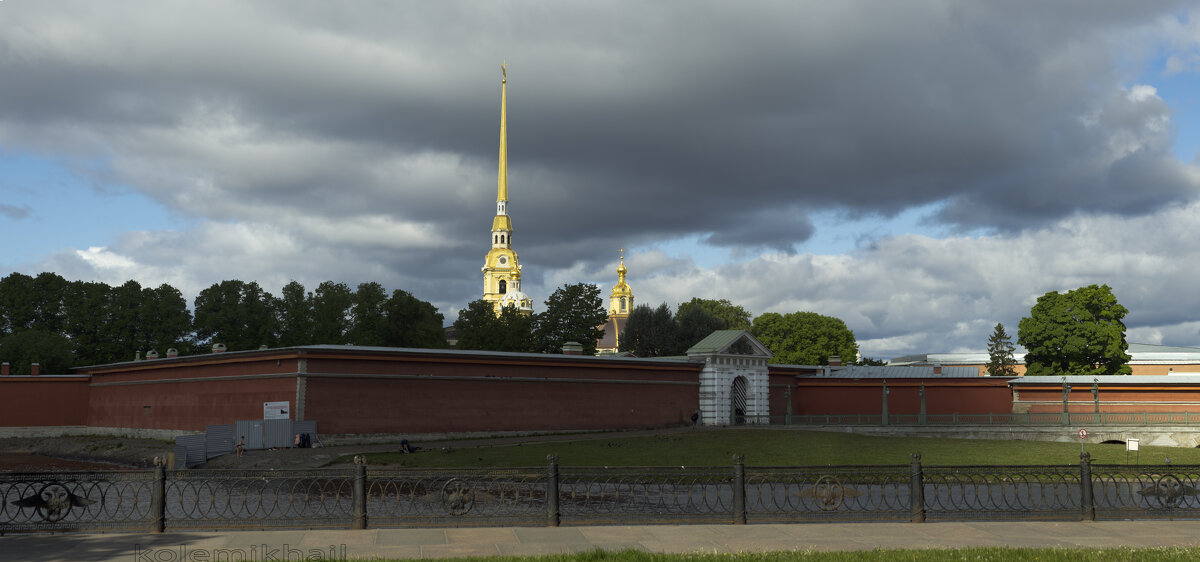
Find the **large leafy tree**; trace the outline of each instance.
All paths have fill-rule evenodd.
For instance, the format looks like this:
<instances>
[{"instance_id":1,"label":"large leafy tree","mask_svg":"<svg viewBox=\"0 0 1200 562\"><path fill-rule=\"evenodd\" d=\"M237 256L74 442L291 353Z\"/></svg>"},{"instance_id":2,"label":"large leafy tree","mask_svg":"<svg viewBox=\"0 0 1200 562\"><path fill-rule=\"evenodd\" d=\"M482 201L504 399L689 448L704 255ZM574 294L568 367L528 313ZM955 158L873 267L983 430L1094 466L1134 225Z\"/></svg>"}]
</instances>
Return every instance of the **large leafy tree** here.
<instances>
[{"instance_id":1,"label":"large leafy tree","mask_svg":"<svg viewBox=\"0 0 1200 562\"><path fill-rule=\"evenodd\" d=\"M347 341L353 345L366 346L381 346L388 345L384 338L384 332L387 322L387 314L386 305L388 301L388 296L385 289L381 284L373 282L359 284L354 294L351 310L351 326L347 334Z\"/></svg>"},{"instance_id":2,"label":"large leafy tree","mask_svg":"<svg viewBox=\"0 0 1200 562\"><path fill-rule=\"evenodd\" d=\"M395 290L389 299L384 303L385 323L382 327L381 338L384 345L400 347L425 348L446 348L447 343L443 326L444 317L431 303L420 300L403 290Z\"/></svg>"},{"instance_id":3,"label":"large leafy tree","mask_svg":"<svg viewBox=\"0 0 1200 562\"><path fill-rule=\"evenodd\" d=\"M1118 303L1109 286L1095 284L1063 293L1049 292L1039 298L1031 310L1031 315L1019 321L1018 342L1026 348L1026 374L1031 376L1098 375L1118 375L1131 373L1123 319L1128 310Z\"/></svg>"},{"instance_id":4,"label":"large leafy tree","mask_svg":"<svg viewBox=\"0 0 1200 562\"><path fill-rule=\"evenodd\" d=\"M306 293L305 287L301 283L292 280L282 288L280 297L276 299L275 306L278 317L278 325L279 329L278 340L279 345L286 347L306 345L312 344L314 331L313 322L312 297L311 293Z\"/></svg>"},{"instance_id":5,"label":"large leafy tree","mask_svg":"<svg viewBox=\"0 0 1200 562\"><path fill-rule=\"evenodd\" d=\"M537 350L546 353L560 353L564 344L572 341L582 344L584 355L594 355L596 351L596 342L605 334L600 327L607 319L607 312L603 304L599 286L594 284L579 283L562 285L545 302L545 311L536 315L534 322L534 333Z\"/></svg>"},{"instance_id":6,"label":"large leafy tree","mask_svg":"<svg viewBox=\"0 0 1200 562\"><path fill-rule=\"evenodd\" d=\"M739 305L735 305L726 299L703 299L694 297L689 301L680 304L675 315L677 319L685 317L692 309L701 309L706 311L712 316L722 321L722 327L717 329L744 330L749 330L752 325L750 312Z\"/></svg>"},{"instance_id":7,"label":"large leafy tree","mask_svg":"<svg viewBox=\"0 0 1200 562\"><path fill-rule=\"evenodd\" d=\"M36 329L27 329L0 338L0 356L10 363L11 375L31 375L31 364L37 362L42 374L64 374L74 364L70 342L63 334Z\"/></svg>"},{"instance_id":8,"label":"large leafy tree","mask_svg":"<svg viewBox=\"0 0 1200 562\"><path fill-rule=\"evenodd\" d=\"M619 350L631 353L638 357L659 357L679 354L677 332L678 328L668 304L664 303L655 308L643 304L634 308L626 322L625 331L621 338Z\"/></svg>"},{"instance_id":9,"label":"large leafy tree","mask_svg":"<svg viewBox=\"0 0 1200 562\"><path fill-rule=\"evenodd\" d=\"M828 365L829 356L839 355L847 364L856 360L858 349L854 334L840 319L811 312L795 312L787 314L765 313L754 319L751 333L773 352L771 362L783 364Z\"/></svg>"},{"instance_id":10,"label":"large leafy tree","mask_svg":"<svg viewBox=\"0 0 1200 562\"><path fill-rule=\"evenodd\" d=\"M677 326L675 337L675 344L671 354L681 354L715 331L726 329L727 325L725 321L713 315L708 309L698 306L685 307L681 305L680 310L675 316L675 322Z\"/></svg>"},{"instance_id":11,"label":"large leafy tree","mask_svg":"<svg viewBox=\"0 0 1200 562\"><path fill-rule=\"evenodd\" d=\"M338 345L346 343L347 332L350 328L350 312L353 305L353 293L347 284L330 281L325 281L318 285L312 297L313 325L312 344L329 344Z\"/></svg>"},{"instance_id":12,"label":"large leafy tree","mask_svg":"<svg viewBox=\"0 0 1200 562\"><path fill-rule=\"evenodd\" d=\"M254 349L262 345L274 346L276 342L277 317L274 308L274 297L255 282L246 283L239 280L226 280L202 290L195 299L195 315L194 324L196 336L201 343L223 343L230 350L241 350Z\"/></svg>"},{"instance_id":13,"label":"large leafy tree","mask_svg":"<svg viewBox=\"0 0 1200 562\"><path fill-rule=\"evenodd\" d=\"M457 335L457 349L520 352L528 352L533 350L532 318L519 312L515 308L505 307L498 316L492 304L482 299L470 302L467 307L459 311L458 318L453 324Z\"/></svg>"},{"instance_id":14,"label":"large leafy tree","mask_svg":"<svg viewBox=\"0 0 1200 562\"><path fill-rule=\"evenodd\" d=\"M1015 347L1002 323L998 323L988 341L989 360L985 367L991 376L1000 376L1011 377L1017 375L1015 367L1016 363L1014 356Z\"/></svg>"},{"instance_id":15,"label":"large leafy tree","mask_svg":"<svg viewBox=\"0 0 1200 562\"><path fill-rule=\"evenodd\" d=\"M109 339L108 328L111 309L109 302L111 287L103 283L77 281L69 283L63 296L64 303L66 332L73 350L76 364L83 365L101 364L132 359L132 351L114 357L108 346Z\"/></svg>"},{"instance_id":16,"label":"large leafy tree","mask_svg":"<svg viewBox=\"0 0 1200 562\"><path fill-rule=\"evenodd\" d=\"M14 272L0 280L0 334L9 334L34 327L35 310L34 279L27 275Z\"/></svg>"}]
</instances>

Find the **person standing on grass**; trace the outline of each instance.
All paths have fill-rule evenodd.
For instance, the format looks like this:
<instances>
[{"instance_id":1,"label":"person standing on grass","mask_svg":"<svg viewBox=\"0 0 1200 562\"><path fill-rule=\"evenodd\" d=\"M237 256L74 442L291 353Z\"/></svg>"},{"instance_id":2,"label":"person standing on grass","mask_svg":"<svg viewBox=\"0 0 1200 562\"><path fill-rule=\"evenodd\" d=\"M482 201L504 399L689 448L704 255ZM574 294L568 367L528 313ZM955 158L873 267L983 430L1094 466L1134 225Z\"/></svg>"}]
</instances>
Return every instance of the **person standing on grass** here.
<instances>
[{"instance_id":1,"label":"person standing on grass","mask_svg":"<svg viewBox=\"0 0 1200 562\"><path fill-rule=\"evenodd\" d=\"M238 457L242 457L244 453L245 449L245 438L243 435L238 442L235 449L236 455Z\"/></svg>"}]
</instances>

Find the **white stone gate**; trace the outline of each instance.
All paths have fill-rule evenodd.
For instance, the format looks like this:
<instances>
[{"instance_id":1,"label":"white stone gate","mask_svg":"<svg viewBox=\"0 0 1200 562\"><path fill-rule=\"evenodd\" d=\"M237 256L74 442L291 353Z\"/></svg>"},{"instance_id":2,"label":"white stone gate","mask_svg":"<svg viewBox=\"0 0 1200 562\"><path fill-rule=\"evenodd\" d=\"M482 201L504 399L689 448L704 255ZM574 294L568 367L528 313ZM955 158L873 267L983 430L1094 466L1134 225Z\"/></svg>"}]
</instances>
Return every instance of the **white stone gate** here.
<instances>
[{"instance_id":1,"label":"white stone gate","mask_svg":"<svg viewBox=\"0 0 1200 562\"><path fill-rule=\"evenodd\" d=\"M700 375L700 422L707 425L729 425L741 423L769 423L768 382L767 362L773 354L746 330L726 330L714 332L686 352L689 358L705 360L705 365Z\"/></svg>"}]
</instances>

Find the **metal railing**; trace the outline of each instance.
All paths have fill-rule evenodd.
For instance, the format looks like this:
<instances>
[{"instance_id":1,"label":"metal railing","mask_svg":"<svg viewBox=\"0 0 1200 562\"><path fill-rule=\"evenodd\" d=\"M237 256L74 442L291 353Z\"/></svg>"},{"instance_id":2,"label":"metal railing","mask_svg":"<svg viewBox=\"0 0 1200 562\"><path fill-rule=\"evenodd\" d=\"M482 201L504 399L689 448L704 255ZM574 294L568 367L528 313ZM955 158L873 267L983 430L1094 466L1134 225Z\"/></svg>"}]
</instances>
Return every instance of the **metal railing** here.
<instances>
[{"instance_id":1,"label":"metal railing","mask_svg":"<svg viewBox=\"0 0 1200 562\"><path fill-rule=\"evenodd\" d=\"M360 457L352 469L265 471L168 471L161 464L152 471L32 473L0 473L0 532L102 530L162 532L166 529L331 528L593 524L842 521L889 521L1043 519L1047 520L1200 518L1200 466L1092 465L1086 453L1078 466L923 466L916 454L908 465L858 466L747 467L738 455L730 467L560 467L553 455L543 467L490 469L368 469Z\"/></svg>"}]
</instances>

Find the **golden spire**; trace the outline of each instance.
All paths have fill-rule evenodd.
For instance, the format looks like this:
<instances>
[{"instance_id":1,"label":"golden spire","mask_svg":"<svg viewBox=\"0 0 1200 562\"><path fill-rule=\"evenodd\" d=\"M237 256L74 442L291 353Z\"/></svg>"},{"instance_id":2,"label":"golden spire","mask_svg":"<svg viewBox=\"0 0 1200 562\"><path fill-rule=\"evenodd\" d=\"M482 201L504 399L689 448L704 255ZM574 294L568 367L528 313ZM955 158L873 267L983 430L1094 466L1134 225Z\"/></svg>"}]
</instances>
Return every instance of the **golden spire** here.
<instances>
[{"instance_id":1,"label":"golden spire","mask_svg":"<svg viewBox=\"0 0 1200 562\"><path fill-rule=\"evenodd\" d=\"M627 270L623 262L623 256L624 250L623 248L619 251L621 252L620 263L618 269L619 281L618 285L624 286L626 283L625 278Z\"/></svg>"},{"instance_id":2,"label":"golden spire","mask_svg":"<svg viewBox=\"0 0 1200 562\"><path fill-rule=\"evenodd\" d=\"M506 71L506 63L501 65L502 75L502 100L499 157L498 182L498 191L497 202L507 201L508 197L507 174L507 146L506 123L506 86L507 82Z\"/></svg>"}]
</instances>

